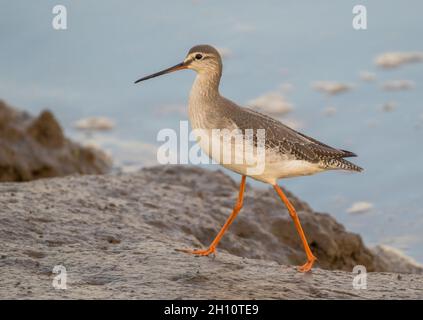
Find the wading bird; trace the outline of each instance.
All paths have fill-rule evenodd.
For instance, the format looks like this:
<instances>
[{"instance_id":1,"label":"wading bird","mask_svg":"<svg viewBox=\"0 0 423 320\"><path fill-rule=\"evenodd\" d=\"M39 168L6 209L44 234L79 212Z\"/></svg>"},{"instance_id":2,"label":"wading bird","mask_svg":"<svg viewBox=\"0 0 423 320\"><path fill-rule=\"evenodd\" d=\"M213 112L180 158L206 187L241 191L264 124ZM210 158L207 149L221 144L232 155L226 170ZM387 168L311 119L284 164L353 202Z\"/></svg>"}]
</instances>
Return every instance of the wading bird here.
<instances>
[{"instance_id":1,"label":"wading bird","mask_svg":"<svg viewBox=\"0 0 423 320\"><path fill-rule=\"evenodd\" d=\"M240 130L244 133L248 130L265 130L265 139L264 143L265 157L264 169L260 172L255 174L249 173L249 164L231 161L227 163L221 161L222 159L211 154L211 139L200 139L199 143L202 149L213 159L227 168L242 175L238 198L232 213L208 248L203 250L178 249L183 252L206 256L215 253L218 243L241 209L243 202L244 189L247 176L272 185L279 196L286 206L298 232L305 250L307 260L305 264L299 267L299 271L306 272L310 270L316 259L309 247L299 219L295 209L277 183L278 179L299 176L309 175L324 171L338 169L359 172L363 169L343 158L357 156L349 151L333 148L286 126L280 122L268 116L240 106L220 95L219 90L219 85L222 74L222 58L216 49L208 45L198 45L190 49L183 62L164 70L139 79L136 83L182 69L193 69L197 74L189 98L189 116L192 128L205 132L210 135L211 131L217 129ZM234 148L233 138L229 143L229 148Z\"/></svg>"}]
</instances>

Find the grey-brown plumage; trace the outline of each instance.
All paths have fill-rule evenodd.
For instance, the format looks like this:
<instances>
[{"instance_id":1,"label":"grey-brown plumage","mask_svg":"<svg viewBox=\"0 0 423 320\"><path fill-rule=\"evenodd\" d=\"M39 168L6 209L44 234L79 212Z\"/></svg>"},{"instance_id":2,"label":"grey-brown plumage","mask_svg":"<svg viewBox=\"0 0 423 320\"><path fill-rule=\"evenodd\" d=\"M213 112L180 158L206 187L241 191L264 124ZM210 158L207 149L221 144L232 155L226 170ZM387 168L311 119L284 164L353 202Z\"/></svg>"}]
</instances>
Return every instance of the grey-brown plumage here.
<instances>
[{"instance_id":1,"label":"grey-brown plumage","mask_svg":"<svg viewBox=\"0 0 423 320\"><path fill-rule=\"evenodd\" d=\"M189 50L188 55L190 54L197 53L211 54L215 56L220 56L219 52L213 47L209 45L196 45Z\"/></svg>"},{"instance_id":2,"label":"grey-brown plumage","mask_svg":"<svg viewBox=\"0 0 423 320\"><path fill-rule=\"evenodd\" d=\"M250 127L255 130L260 129L264 129L266 133L266 148L276 149L282 154L288 154L296 159L308 161L314 163L318 163L329 169L341 169L361 172L363 169L344 159L348 157L356 157L356 153L331 147L321 142L296 131L290 128L279 121L253 110L246 108L239 110L235 110L238 108L233 108L231 118L242 131Z\"/></svg>"},{"instance_id":3,"label":"grey-brown plumage","mask_svg":"<svg viewBox=\"0 0 423 320\"><path fill-rule=\"evenodd\" d=\"M349 151L334 148L317 140L305 135L290 128L279 121L268 116L244 107L240 106L220 95L219 86L222 73L222 62L219 52L214 48L208 45L198 45L190 49L183 63L138 80L144 80L177 70L188 68L196 71L197 75L191 90L189 102L189 117L193 129L203 130L206 135L211 135L211 131L215 129L226 130L251 130L256 134L258 129L263 129L265 133L265 150L266 156L264 173L253 175L248 173L248 166L231 163L223 163L221 157L215 157L211 152L213 143L200 142L201 148L213 159L227 168L238 173L249 176L255 179L274 185L278 179L303 175L308 175L327 170L338 169L361 172L361 168L344 158L357 156ZM237 149L239 142L231 142L230 148ZM257 140L258 135L253 135L253 142Z\"/></svg>"},{"instance_id":4,"label":"grey-brown plumage","mask_svg":"<svg viewBox=\"0 0 423 320\"><path fill-rule=\"evenodd\" d=\"M220 95L219 90L220 79L222 74L222 63L220 55L216 49L206 44L192 47L183 62L171 67L137 80L136 83L178 70L185 69L192 69L196 71L197 75L191 90L189 101L189 116L195 138L202 149L214 160L229 169L242 175L238 199L231 215L227 220L219 233L206 250L199 250L181 249L181 251L198 255L209 255L215 252L216 248L223 234L241 210L246 178L248 176L260 181L271 184L288 209L304 247L308 262L298 268L302 272L307 272L311 269L316 258L311 251L295 209L277 183L277 179L313 174L332 169L341 169L351 171L361 171L362 169L344 158L357 156L349 151L336 149L292 129L270 117L247 108L243 108ZM224 157L229 153L229 157Z\"/></svg>"}]
</instances>

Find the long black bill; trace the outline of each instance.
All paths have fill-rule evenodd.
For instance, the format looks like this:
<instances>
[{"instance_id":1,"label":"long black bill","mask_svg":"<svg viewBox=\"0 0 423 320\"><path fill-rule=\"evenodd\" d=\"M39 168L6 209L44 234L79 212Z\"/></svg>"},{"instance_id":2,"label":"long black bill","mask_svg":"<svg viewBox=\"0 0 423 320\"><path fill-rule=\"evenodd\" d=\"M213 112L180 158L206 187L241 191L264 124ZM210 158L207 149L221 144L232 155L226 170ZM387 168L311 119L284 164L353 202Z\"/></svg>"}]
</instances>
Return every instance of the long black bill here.
<instances>
[{"instance_id":1,"label":"long black bill","mask_svg":"<svg viewBox=\"0 0 423 320\"><path fill-rule=\"evenodd\" d=\"M134 82L136 84L142 81L146 80L163 75L169 73L187 68L187 65L183 62L176 65L161 71L150 75L142 78Z\"/></svg>"}]
</instances>

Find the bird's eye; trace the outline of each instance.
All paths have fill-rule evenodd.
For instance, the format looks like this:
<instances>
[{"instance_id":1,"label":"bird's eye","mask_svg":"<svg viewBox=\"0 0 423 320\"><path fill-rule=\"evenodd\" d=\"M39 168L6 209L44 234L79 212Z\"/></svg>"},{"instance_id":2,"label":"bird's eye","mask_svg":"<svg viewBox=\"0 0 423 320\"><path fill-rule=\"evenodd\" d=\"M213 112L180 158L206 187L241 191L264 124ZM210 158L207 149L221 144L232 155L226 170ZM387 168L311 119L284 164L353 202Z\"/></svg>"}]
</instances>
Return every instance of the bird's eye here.
<instances>
[{"instance_id":1,"label":"bird's eye","mask_svg":"<svg viewBox=\"0 0 423 320\"><path fill-rule=\"evenodd\" d=\"M196 60L201 60L203 57L203 55L201 54L196 54L195 57Z\"/></svg>"}]
</instances>

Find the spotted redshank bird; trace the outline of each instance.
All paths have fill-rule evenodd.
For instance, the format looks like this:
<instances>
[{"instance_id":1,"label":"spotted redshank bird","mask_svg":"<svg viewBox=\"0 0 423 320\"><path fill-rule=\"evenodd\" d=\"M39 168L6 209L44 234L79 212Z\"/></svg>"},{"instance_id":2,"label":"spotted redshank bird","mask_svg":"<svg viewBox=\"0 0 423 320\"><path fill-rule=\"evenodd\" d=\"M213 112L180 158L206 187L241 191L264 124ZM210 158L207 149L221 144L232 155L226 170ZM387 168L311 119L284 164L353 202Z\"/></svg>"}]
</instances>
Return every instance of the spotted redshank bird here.
<instances>
[{"instance_id":1,"label":"spotted redshank bird","mask_svg":"<svg viewBox=\"0 0 423 320\"><path fill-rule=\"evenodd\" d=\"M222 58L216 49L208 45L197 45L190 49L183 62L164 70L139 79L136 83L182 69L193 69L197 74L189 98L189 117L193 130L202 133L197 141L204 152L217 162L229 169L242 175L238 198L231 214L215 238L207 249L201 250L177 249L180 251L205 256L215 253L218 243L241 209L243 204L243 196L247 176L272 185L280 198L286 206L298 232L303 245L307 259L306 263L299 267L299 271L306 272L311 269L316 259L309 246L296 211L283 191L277 183L278 179L315 174L319 172L330 170L363 171L359 167L344 158L357 156L349 151L333 148L288 127L279 121L245 107L240 106L220 95L219 90L219 85L222 74ZM253 132L254 149L258 152L257 132L264 132L264 165L262 170L252 171L253 162L241 161L234 161L233 157L228 161L223 161L219 152L217 156L211 149L213 141L213 130L228 130L232 132L234 129L240 131L246 141L246 132ZM225 140L229 150L237 147L235 139ZM205 136L212 137L204 140Z\"/></svg>"}]
</instances>

